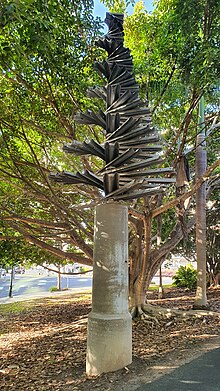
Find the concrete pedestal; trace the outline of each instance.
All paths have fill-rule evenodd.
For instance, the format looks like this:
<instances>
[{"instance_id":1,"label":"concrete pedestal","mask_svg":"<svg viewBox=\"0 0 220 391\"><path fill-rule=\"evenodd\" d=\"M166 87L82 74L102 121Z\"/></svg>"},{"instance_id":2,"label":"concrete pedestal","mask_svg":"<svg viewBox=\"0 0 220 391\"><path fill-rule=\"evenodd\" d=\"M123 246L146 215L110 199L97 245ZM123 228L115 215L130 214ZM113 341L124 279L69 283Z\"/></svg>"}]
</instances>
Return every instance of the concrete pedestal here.
<instances>
[{"instance_id":1,"label":"concrete pedestal","mask_svg":"<svg viewBox=\"0 0 220 391\"><path fill-rule=\"evenodd\" d=\"M124 367L132 362L132 320L128 308L128 216L127 207L114 203L106 203L96 207L95 216L94 251L93 283L92 300L92 310L88 318L87 354L86 365L86 371L88 375L95 375L116 370Z\"/></svg>"}]
</instances>

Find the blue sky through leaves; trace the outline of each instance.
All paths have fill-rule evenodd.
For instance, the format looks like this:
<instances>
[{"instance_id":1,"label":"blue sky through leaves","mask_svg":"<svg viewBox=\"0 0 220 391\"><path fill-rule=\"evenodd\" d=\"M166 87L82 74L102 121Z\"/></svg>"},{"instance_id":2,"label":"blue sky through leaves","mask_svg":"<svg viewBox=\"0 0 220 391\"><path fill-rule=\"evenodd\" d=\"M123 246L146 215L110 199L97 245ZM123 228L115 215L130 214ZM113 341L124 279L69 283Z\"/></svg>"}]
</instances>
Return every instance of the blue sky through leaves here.
<instances>
[{"instance_id":1,"label":"blue sky through leaves","mask_svg":"<svg viewBox=\"0 0 220 391\"><path fill-rule=\"evenodd\" d=\"M99 17L104 20L105 16L105 13L109 10L98 0L94 0L94 15ZM153 9L153 0L144 0L144 3L148 12L152 11ZM132 9L132 7L128 7L130 8L131 11Z\"/></svg>"}]
</instances>

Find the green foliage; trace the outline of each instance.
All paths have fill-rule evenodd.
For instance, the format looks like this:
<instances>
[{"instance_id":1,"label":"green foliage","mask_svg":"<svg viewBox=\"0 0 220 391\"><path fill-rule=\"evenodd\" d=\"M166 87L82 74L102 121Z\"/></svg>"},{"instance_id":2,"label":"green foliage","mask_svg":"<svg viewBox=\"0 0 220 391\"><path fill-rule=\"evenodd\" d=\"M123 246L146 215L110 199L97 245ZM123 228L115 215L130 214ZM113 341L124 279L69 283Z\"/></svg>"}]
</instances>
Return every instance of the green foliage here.
<instances>
[{"instance_id":1,"label":"green foliage","mask_svg":"<svg viewBox=\"0 0 220 391\"><path fill-rule=\"evenodd\" d=\"M32 264L41 265L45 262L50 263L60 263L61 259L43 250L36 246L31 245L22 240L18 239L16 240L8 240L0 241L0 255L1 253L0 266L3 267L12 267L16 265L24 265L27 267ZM62 264L66 262L62 262Z\"/></svg>"},{"instance_id":2,"label":"green foliage","mask_svg":"<svg viewBox=\"0 0 220 391\"><path fill-rule=\"evenodd\" d=\"M213 117L219 123L219 107L220 92L219 87L220 71L219 60L220 48L216 43L220 41L219 15L220 9L220 1L213 1L197 0L193 2L183 2L179 0L160 0L155 2L155 8L152 13L148 13L142 0L136 3L133 14L128 16L125 21L125 45L130 48L134 60L136 77L141 87L142 96L148 99L153 112L153 123L161 132L166 145L169 149L169 153L165 152L165 164L174 164L181 146L181 153L191 149L187 156L190 168L191 179L194 179L195 159L195 147L196 135L199 131L198 123L197 99L202 92L205 97L205 124L207 131L212 125ZM178 222L173 208L162 216L162 244L168 242L170 234ZM219 140L218 129L213 128L207 141L208 165L212 164L218 157ZM207 253L208 269L216 270L218 249L219 245L216 234L209 235L210 230L208 227L208 237L212 238L212 248L207 239ZM177 252L191 257L196 253L193 247L194 233L190 233L192 247L186 247L186 238L182 241L180 249L172 249L173 253ZM157 234L157 223L153 221L152 237ZM189 220L185 216L181 223L185 227ZM172 199L173 195L170 191L164 202ZM194 207L194 200L190 206ZM216 175L219 169L215 169Z\"/></svg>"},{"instance_id":3,"label":"green foliage","mask_svg":"<svg viewBox=\"0 0 220 391\"><path fill-rule=\"evenodd\" d=\"M51 292L56 292L60 290L55 286L53 286L49 288L50 293Z\"/></svg>"},{"instance_id":4,"label":"green foliage","mask_svg":"<svg viewBox=\"0 0 220 391\"><path fill-rule=\"evenodd\" d=\"M126 8L130 5L134 5L135 1L136 0L101 0L101 4L102 3L107 7L109 8L110 12L123 13L127 12L126 11Z\"/></svg>"},{"instance_id":5,"label":"green foliage","mask_svg":"<svg viewBox=\"0 0 220 391\"><path fill-rule=\"evenodd\" d=\"M186 266L180 266L177 271L175 275L171 278L174 280L173 285L174 285L181 288L183 287L187 288L192 289L196 288L197 280L197 273L195 269L190 265Z\"/></svg>"},{"instance_id":6,"label":"green foliage","mask_svg":"<svg viewBox=\"0 0 220 391\"><path fill-rule=\"evenodd\" d=\"M94 41L100 33L101 23L92 16L92 1L47 0L19 0L15 2L3 0L0 5L0 235L7 239L0 241L0 253L4 262L26 261L40 264L46 261L53 263L66 262L70 253L74 262L83 263L83 257L92 263L93 223L93 207L81 208L79 204L99 202L101 194L88 187L53 185L48 181L48 172L66 170L70 171L97 170L102 168L100 160L95 158L69 156L62 151L62 145L75 139L81 141L92 139L104 140L104 132L97 127L75 125L73 118L77 111L100 105L98 101L91 102L86 95L87 88L102 83L93 68L94 60L105 55L96 49ZM194 148L197 129L197 116L195 96L204 90L206 104L207 130L215 116L215 124L219 122L219 83L212 84L219 78L219 0L184 2L177 0L161 0L156 2L155 10L149 15L141 1L136 3L133 14L125 18L125 43L132 51L136 76L141 88L142 97L148 99L154 111L154 124L162 133L166 146L173 144L164 161L164 166L171 165L177 154L177 140L182 141L186 146ZM162 222L162 242L165 243L177 221L174 210L170 210ZM208 140L208 163L215 161L218 147L217 131L213 130ZM131 2L122 0L102 0L107 5L120 12ZM175 196L172 188L162 201L166 202ZM144 201L140 200L135 207L142 212ZM63 245L66 249L58 256L55 250ZM195 161L194 152L189 155L191 168ZM193 106L191 116L186 117L187 110ZM152 229L155 236L157 228L155 224Z\"/></svg>"},{"instance_id":7,"label":"green foliage","mask_svg":"<svg viewBox=\"0 0 220 391\"><path fill-rule=\"evenodd\" d=\"M150 14L147 12L142 1L137 2L135 6L133 15L127 17L125 30L127 44L132 50L137 68L143 72L143 77L159 82L169 73L174 65L181 76L184 83L199 88L215 83L219 78L220 67L218 59L220 50L218 44L220 36L219 21L220 4L218 0L204 1L206 0L197 0L193 2L182 2L182 0L160 0L155 2L155 10Z\"/></svg>"},{"instance_id":8,"label":"green foliage","mask_svg":"<svg viewBox=\"0 0 220 391\"><path fill-rule=\"evenodd\" d=\"M218 226L220 219L220 211L219 192L219 188L214 188L210 196L206 206L206 219L207 223L206 238L206 252L207 276L210 281L208 282L212 283L212 279L220 270L220 235L219 231ZM195 230L193 230L188 237L183 239L179 244L172 252L175 255L182 254L189 259L193 259L196 260L196 245Z\"/></svg>"},{"instance_id":9,"label":"green foliage","mask_svg":"<svg viewBox=\"0 0 220 391\"><path fill-rule=\"evenodd\" d=\"M210 84L215 83L219 76L220 69L218 60L219 54L219 45L215 45L219 40L219 31L220 23L219 19L220 5L219 0L197 0L193 2L183 2L180 0L161 0L156 2L156 8L155 13L158 18L158 38L160 42L162 53L165 57L169 57L171 62L176 63L181 72L183 79L188 85L189 83L197 88L204 88L206 83Z\"/></svg>"},{"instance_id":10,"label":"green foliage","mask_svg":"<svg viewBox=\"0 0 220 391\"><path fill-rule=\"evenodd\" d=\"M205 95L207 115L214 115L218 110L216 104L219 99L219 91L220 67L218 59L220 54L220 48L216 43L220 41L219 15L220 9L220 4L218 0L211 1L197 0L193 2L183 2L179 0L160 0L155 3L155 10L148 14L142 1L137 2L134 8L134 13L126 18L125 25L125 43L131 50L134 61L136 76L141 86L142 93L148 98L151 106L154 110L154 123L161 131L167 142L170 143L173 137L177 133L181 126L186 128L188 146L193 146L197 125L197 117L196 104L196 98L201 94ZM174 159L177 149L176 141L170 156ZM191 106L192 110L188 118L187 113ZM181 142L182 137L180 132L179 142Z\"/></svg>"},{"instance_id":11,"label":"green foliage","mask_svg":"<svg viewBox=\"0 0 220 391\"><path fill-rule=\"evenodd\" d=\"M48 172L66 169L82 171L85 167L83 159L70 157L63 154L62 147L64 142L77 138L86 140L94 130L80 126L76 129L73 119L75 113L89 104L86 94L87 88L100 82L93 68L94 59L99 56L94 41L102 24L92 16L93 1L89 0L83 2L66 0L44 1L35 0L27 1L20 0L13 3L3 0L0 6L0 205L1 223L0 230L1 236L8 238L16 236L17 241L0 242L0 248L4 254L4 262L17 258L40 264L44 261L59 263L57 256L51 257L45 247L39 254L39 247L44 247L44 241L51 247L58 248L61 241L58 233L58 226L51 232L47 225L59 220L63 223L67 215L71 215L71 207L67 212L69 201L72 205L86 200L86 195L67 190L68 195L63 197L59 184L55 192L48 180ZM83 243L83 228L81 224L92 214L88 211L84 215L78 214L74 222L81 228L76 234ZM67 245L70 252L75 246L75 241ZM32 248L22 242L24 238L31 244ZM38 219L40 223L40 227L35 224ZM91 230L88 223L87 231ZM31 237L38 237L35 241Z\"/></svg>"}]
</instances>

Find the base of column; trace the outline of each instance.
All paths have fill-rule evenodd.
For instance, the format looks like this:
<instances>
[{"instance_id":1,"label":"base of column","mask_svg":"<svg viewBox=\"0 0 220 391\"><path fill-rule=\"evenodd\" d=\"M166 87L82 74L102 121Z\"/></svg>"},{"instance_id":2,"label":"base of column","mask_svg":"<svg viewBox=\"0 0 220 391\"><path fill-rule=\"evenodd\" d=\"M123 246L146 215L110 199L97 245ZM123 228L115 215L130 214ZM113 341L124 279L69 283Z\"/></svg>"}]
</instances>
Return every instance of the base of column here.
<instances>
[{"instance_id":1,"label":"base of column","mask_svg":"<svg viewBox=\"0 0 220 391\"><path fill-rule=\"evenodd\" d=\"M132 319L130 313L119 315L105 315L91 312L88 317L87 353L86 362L86 373L91 376L113 371L120 369L132 363Z\"/></svg>"}]
</instances>

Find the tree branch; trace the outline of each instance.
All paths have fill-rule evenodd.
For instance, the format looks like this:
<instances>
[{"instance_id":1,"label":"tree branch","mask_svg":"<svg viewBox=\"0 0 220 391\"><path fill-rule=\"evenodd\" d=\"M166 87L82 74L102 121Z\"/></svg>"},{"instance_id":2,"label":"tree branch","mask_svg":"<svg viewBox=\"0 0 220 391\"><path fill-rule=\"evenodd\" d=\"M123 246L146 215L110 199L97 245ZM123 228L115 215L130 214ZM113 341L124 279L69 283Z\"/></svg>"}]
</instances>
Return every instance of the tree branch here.
<instances>
[{"instance_id":1,"label":"tree branch","mask_svg":"<svg viewBox=\"0 0 220 391\"><path fill-rule=\"evenodd\" d=\"M168 78L165 83L158 99L157 100L157 101L151 112L152 112L152 114L154 113L160 102L164 94L165 93L170 81L171 81L172 78L176 68L176 65L174 65Z\"/></svg>"},{"instance_id":2,"label":"tree branch","mask_svg":"<svg viewBox=\"0 0 220 391\"><path fill-rule=\"evenodd\" d=\"M7 221L13 220L14 221L18 221L30 223L38 225L44 227L51 228L55 229L68 228L68 226L66 223L58 222L52 222L44 220L33 218L24 217L17 215L10 215L12 216L7 216L2 218L2 220Z\"/></svg>"},{"instance_id":3,"label":"tree branch","mask_svg":"<svg viewBox=\"0 0 220 391\"><path fill-rule=\"evenodd\" d=\"M88 271L76 272L64 272L57 270L55 270L44 265L44 264L40 265L49 271L57 273L64 275L79 275L88 273L93 271L93 269L87 270Z\"/></svg>"},{"instance_id":4,"label":"tree branch","mask_svg":"<svg viewBox=\"0 0 220 391\"><path fill-rule=\"evenodd\" d=\"M210 175L212 171L220 165L220 159L219 159L214 163L207 169L202 177L198 179L190 190L181 196L157 208L152 211L152 216L153 218L173 207L179 204L181 202L179 201L184 201L188 198L192 196L203 183L209 179L209 175Z\"/></svg>"}]
</instances>

